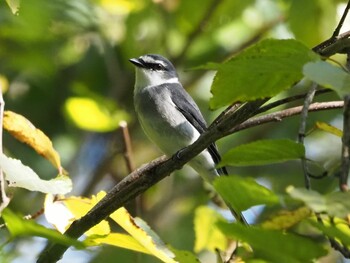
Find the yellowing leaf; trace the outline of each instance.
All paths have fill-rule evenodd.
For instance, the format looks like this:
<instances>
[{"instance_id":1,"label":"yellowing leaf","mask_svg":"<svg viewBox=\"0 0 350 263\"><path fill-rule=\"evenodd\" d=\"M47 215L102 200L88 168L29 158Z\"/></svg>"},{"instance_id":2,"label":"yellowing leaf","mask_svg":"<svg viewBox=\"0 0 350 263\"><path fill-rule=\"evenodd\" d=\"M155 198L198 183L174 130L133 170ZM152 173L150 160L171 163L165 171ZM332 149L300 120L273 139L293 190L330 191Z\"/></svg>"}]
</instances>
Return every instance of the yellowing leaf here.
<instances>
[{"instance_id":1,"label":"yellowing leaf","mask_svg":"<svg viewBox=\"0 0 350 263\"><path fill-rule=\"evenodd\" d=\"M199 252L206 249L213 252L218 249L225 251L227 244L227 239L223 233L216 227L216 222L223 221L223 219L220 214L219 214L212 209L205 206L201 206L196 209L195 214L195 218L194 222L196 238L195 243L194 251L198 253Z\"/></svg>"},{"instance_id":2,"label":"yellowing leaf","mask_svg":"<svg viewBox=\"0 0 350 263\"><path fill-rule=\"evenodd\" d=\"M0 154L0 168L4 171L6 180L10 181L9 182L9 186L14 187L19 187L27 189L33 191L39 191L44 193L59 194L65 194L71 191L72 187L72 182L68 177L64 175L60 175L53 179L49 180L44 180L40 179L38 175L29 167L22 164L20 160L10 158L3 154Z\"/></svg>"},{"instance_id":3,"label":"yellowing leaf","mask_svg":"<svg viewBox=\"0 0 350 263\"><path fill-rule=\"evenodd\" d=\"M74 215L75 219L79 219L83 216L104 197L106 193L102 191L95 196L94 194L91 198L92 199L81 197L71 197L64 199L64 203L72 214ZM88 236L97 235L101 236L110 234L110 229L109 225L107 221L104 220L90 229L85 233Z\"/></svg>"},{"instance_id":4,"label":"yellowing leaf","mask_svg":"<svg viewBox=\"0 0 350 263\"><path fill-rule=\"evenodd\" d=\"M13 136L18 140L31 146L34 150L52 163L55 167L61 171L61 164L59 155L53 147L52 143L48 137L40 130L35 127L31 122L21 115L15 113L10 111L5 111L4 114L3 127Z\"/></svg>"},{"instance_id":5,"label":"yellowing leaf","mask_svg":"<svg viewBox=\"0 0 350 263\"><path fill-rule=\"evenodd\" d=\"M107 244L135 251L147 254L150 254L150 252L131 236L126 234L116 233L110 233L108 236L100 238L95 238L92 240L90 240L94 243L99 244Z\"/></svg>"},{"instance_id":6,"label":"yellowing leaf","mask_svg":"<svg viewBox=\"0 0 350 263\"><path fill-rule=\"evenodd\" d=\"M139 218L134 218L128 213L126 209L122 207L109 216L122 227L126 231L133 237L152 254L164 262L171 263L177 262L173 259L175 255L171 250L167 248L157 235L150 228L144 221Z\"/></svg>"},{"instance_id":7,"label":"yellowing leaf","mask_svg":"<svg viewBox=\"0 0 350 263\"><path fill-rule=\"evenodd\" d=\"M115 14L127 14L131 12L136 10L140 10L144 5L144 1L140 0L117 0L119 1L111 0L101 0L99 1L102 7L110 13Z\"/></svg>"},{"instance_id":8,"label":"yellowing leaf","mask_svg":"<svg viewBox=\"0 0 350 263\"><path fill-rule=\"evenodd\" d=\"M9 83L6 77L2 75L0 75L0 92L5 93L7 92L5 91L7 91L9 87Z\"/></svg>"},{"instance_id":9,"label":"yellowing leaf","mask_svg":"<svg viewBox=\"0 0 350 263\"><path fill-rule=\"evenodd\" d=\"M316 128L317 128L324 131L334 135L338 137L342 137L343 136L343 132L339 129L333 126L323 122L316 122Z\"/></svg>"},{"instance_id":10,"label":"yellowing leaf","mask_svg":"<svg viewBox=\"0 0 350 263\"><path fill-rule=\"evenodd\" d=\"M301 207L297 209L292 211L282 211L270 219L265 221L261 224L262 228L280 230L287 229L294 226L302 220L310 216L311 215L311 211L309 208L305 207Z\"/></svg>"},{"instance_id":11,"label":"yellowing leaf","mask_svg":"<svg viewBox=\"0 0 350 263\"><path fill-rule=\"evenodd\" d=\"M124 112L120 110L110 113L107 108L102 105L94 100L89 98L79 97L70 98L66 101L65 105L65 109L70 118L74 123L78 127L82 129L92 131L99 132L103 132L112 131L119 127L119 123L123 120L128 119L128 115Z\"/></svg>"}]
</instances>

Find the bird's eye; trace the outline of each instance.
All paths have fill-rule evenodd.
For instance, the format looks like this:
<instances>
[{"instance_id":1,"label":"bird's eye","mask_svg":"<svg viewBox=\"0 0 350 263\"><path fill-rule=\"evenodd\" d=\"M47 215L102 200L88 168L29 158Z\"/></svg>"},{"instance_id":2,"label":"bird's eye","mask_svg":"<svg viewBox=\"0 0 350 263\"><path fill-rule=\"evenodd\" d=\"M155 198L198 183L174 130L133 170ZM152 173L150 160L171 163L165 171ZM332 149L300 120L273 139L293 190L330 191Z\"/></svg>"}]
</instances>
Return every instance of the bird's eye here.
<instances>
[{"instance_id":1,"label":"bird's eye","mask_svg":"<svg viewBox=\"0 0 350 263\"><path fill-rule=\"evenodd\" d=\"M159 63L155 63L154 65L153 63L153 69L156 70L164 70L164 66L163 65Z\"/></svg>"}]
</instances>

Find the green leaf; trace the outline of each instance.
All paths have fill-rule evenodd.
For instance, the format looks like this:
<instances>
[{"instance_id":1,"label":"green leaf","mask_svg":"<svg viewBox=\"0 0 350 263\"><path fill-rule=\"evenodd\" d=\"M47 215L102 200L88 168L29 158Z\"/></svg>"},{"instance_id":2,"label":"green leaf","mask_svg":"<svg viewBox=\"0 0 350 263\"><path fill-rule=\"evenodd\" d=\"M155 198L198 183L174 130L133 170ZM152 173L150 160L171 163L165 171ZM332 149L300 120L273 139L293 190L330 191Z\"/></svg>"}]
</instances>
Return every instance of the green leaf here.
<instances>
[{"instance_id":1,"label":"green leaf","mask_svg":"<svg viewBox=\"0 0 350 263\"><path fill-rule=\"evenodd\" d=\"M318 56L305 46L296 40L284 40L268 39L256 44L224 63L216 65L217 73L214 79L212 89L213 96L209 103L212 108L218 108L232 103L238 101L249 101L261 98L271 97L288 88L294 83L302 78L302 68L305 63L317 60Z\"/></svg>"},{"instance_id":2,"label":"green leaf","mask_svg":"<svg viewBox=\"0 0 350 263\"><path fill-rule=\"evenodd\" d=\"M350 214L350 192L333 192L327 195L323 195L315 191L302 188L287 187L288 194L293 198L303 201L307 206L315 212L321 213L326 212L330 215L342 218Z\"/></svg>"},{"instance_id":3,"label":"green leaf","mask_svg":"<svg viewBox=\"0 0 350 263\"><path fill-rule=\"evenodd\" d=\"M249 244L252 248L256 257L261 259L265 259L269 262L282 262L286 263L313 262L314 259L324 256L327 252L322 246L317 244L316 242L309 239L280 231L264 229L256 226L244 226L240 224L230 224L221 222L217 222L219 227L223 233L232 238L238 239Z\"/></svg>"},{"instance_id":4,"label":"green leaf","mask_svg":"<svg viewBox=\"0 0 350 263\"><path fill-rule=\"evenodd\" d=\"M304 76L311 80L325 87L336 91L341 98L346 95L350 93L350 74L346 72L341 68L324 61L318 61L316 62L310 62L305 65L303 69Z\"/></svg>"},{"instance_id":5,"label":"green leaf","mask_svg":"<svg viewBox=\"0 0 350 263\"><path fill-rule=\"evenodd\" d=\"M336 223L333 225L318 222L309 220L311 221L308 221L314 226L324 233L327 236L336 239L340 240L343 245L346 246L350 246L350 232L348 223L345 220L341 223Z\"/></svg>"},{"instance_id":6,"label":"green leaf","mask_svg":"<svg viewBox=\"0 0 350 263\"><path fill-rule=\"evenodd\" d=\"M194 251L197 253L201 251L206 249L210 251L215 252L216 249L225 250L227 246L227 239L217 227L215 223L219 221L223 221L222 216L212 209L206 206L201 206L196 209L195 214L194 223L194 227L196 238L195 242Z\"/></svg>"},{"instance_id":7,"label":"green leaf","mask_svg":"<svg viewBox=\"0 0 350 263\"><path fill-rule=\"evenodd\" d=\"M236 210L241 212L253 206L263 204L271 205L279 202L279 198L271 191L263 186L255 182L255 180L251 178L243 178L236 176L231 175L226 177L219 177L215 179L213 183L214 187L219 194Z\"/></svg>"},{"instance_id":8,"label":"green leaf","mask_svg":"<svg viewBox=\"0 0 350 263\"><path fill-rule=\"evenodd\" d=\"M170 246L171 251L176 255L175 259L177 262L186 263L198 263L200 262L192 252L184 250L178 250L171 247Z\"/></svg>"},{"instance_id":9,"label":"green leaf","mask_svg":"<svg viewBox=\"0 0 350 263\"><path fill-rule=\"evenodd\" d=\"M53 242L61 244L68 246L73 246L79 249L82 249L86 246L82 242L68 237L54 230L45 228L45 227L36 223L35 221L25 220L20 217L11 211L11 210L7 208L2 211L2 216L10 233L11 233L12 237L23 236L36 236L46 238Z\"/></svg>"},{"instance_id":10,"label":"green leaf","mask_svg":"<svg viewBox=\"0 0 350 263\"><path fill-rule=\"evenodd\" d=\"M245 166L258 165L262 165L285 162L285 161L298 159L304 157L305 153L304 146L300 144L290 140L286 139L279 139L277 140L263 140L257 141L247 144L241 145L231 150L225 154L222 158L220 165Z\"/></svg>"}]
</instances>

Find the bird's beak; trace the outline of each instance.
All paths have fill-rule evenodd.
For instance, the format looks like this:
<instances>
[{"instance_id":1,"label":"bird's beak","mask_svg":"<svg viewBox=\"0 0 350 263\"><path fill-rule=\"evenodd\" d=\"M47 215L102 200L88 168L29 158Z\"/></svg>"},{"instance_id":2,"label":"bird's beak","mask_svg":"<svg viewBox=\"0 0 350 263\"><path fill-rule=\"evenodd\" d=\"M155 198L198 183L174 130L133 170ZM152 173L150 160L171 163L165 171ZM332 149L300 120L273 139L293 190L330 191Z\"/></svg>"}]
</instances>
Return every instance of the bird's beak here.
<instances>
[{"instance_id":1,"label":"bird's beak","mask_svg":"<svg viewBox=\"0 0 350 263\"><path fill-rule=\"evenodd\" d=\"M128 60L133 64L138 67L144 67L144 64L142 60L137 58L132 58Z\"/></svg>"}]
</instances>

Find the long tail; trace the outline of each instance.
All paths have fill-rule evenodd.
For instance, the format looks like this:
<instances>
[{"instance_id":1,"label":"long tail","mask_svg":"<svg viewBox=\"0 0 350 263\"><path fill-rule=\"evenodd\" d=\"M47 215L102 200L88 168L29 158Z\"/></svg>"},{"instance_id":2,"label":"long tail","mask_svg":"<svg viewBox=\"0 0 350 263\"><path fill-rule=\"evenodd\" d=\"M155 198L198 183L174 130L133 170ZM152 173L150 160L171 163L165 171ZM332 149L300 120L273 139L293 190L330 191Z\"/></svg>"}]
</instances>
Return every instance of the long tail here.
<instances>
[{"instance_id":1,"label":"long tail","mask_svg":"<svg viewBox=\"0 0 350 263\"><path fill-rule=\"evenodd\" d=\"M242 213L236 212L225 199L224 201L226 205L229 209L236 220L246 225L249 225ZM216 164L217 164L221 161L221 157L217 149L217 147L215 144L211 144L208 148L208 150L213 159L215 163ZM221 166L223 167L216 168L217 173L221 176L228 176L228 172L225 166Z\"/></svg>"}]
</instances>

